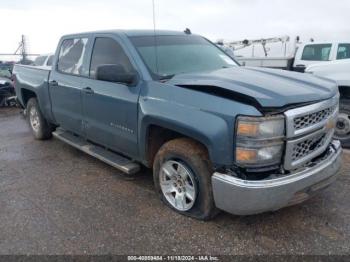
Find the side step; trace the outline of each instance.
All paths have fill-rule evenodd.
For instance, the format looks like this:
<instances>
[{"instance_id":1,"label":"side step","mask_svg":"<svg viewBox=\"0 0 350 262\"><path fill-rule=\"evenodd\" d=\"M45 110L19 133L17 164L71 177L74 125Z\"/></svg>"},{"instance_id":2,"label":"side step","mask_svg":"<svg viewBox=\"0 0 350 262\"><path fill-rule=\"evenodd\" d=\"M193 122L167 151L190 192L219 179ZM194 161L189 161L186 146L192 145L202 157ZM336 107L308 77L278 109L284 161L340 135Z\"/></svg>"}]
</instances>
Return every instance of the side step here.
<instances>
[{"instance_id":1,"label":"side step","mask_svg":"<svg viewBox=\"0 0 350 262\"><path fill-rule=\"evenodd\" d=\"M140 165L116 153L107 150L99 146L92 144L85 140L77 136L76 136L69 132L61 129L57 129L53 134L53 136L74 147L112 166L128 174L133 174L137 173L140 169Z\"/></svg>"}]
</instances>

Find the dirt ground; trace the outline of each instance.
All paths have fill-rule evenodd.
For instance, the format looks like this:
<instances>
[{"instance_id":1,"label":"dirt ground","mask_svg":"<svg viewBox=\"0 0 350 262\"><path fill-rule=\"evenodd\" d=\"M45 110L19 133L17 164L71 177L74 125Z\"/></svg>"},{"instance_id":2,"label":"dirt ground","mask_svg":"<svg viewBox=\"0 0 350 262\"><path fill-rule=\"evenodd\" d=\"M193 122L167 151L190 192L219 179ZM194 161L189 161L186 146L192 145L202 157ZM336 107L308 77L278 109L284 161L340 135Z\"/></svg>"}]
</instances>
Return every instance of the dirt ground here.
<instances>
[{"instance_id":1,"label":"dirt ground","mask_svg":"<svg viewBox=\"0 0 350 262\"><path fill-rule=\"evenodd\" d=\"M344 161L341 176L333 185L305 203L297 206L286 208L276 212L252 216L233 216L223 212L210 222L203 222L178 215L162 204L153 190L151 173L147 170L130 177L122 174L113 168L55 139L44 141L34 140L25 121L17 109L0 109L0 254L178 254L211 254L215 255L244 254L350 254L350 153L344 153Z\"/></svg>"}]
</instances>

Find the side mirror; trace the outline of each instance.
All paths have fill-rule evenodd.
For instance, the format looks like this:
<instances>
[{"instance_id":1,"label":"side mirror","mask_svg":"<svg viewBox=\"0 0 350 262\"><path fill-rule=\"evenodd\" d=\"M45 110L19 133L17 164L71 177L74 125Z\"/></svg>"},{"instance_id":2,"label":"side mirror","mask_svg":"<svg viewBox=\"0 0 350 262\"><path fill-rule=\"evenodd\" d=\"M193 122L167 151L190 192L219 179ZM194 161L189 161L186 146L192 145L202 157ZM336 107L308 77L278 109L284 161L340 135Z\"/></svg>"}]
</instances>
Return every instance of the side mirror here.
<instances>
[{"instance_id":1,"label":"side mirror","mask_svg":"<svg viewBox=\"0 0 350 262\"><path fill-rule=\"evenodd\" d=\"M96 79L99 80L118 83L121 83L129 85L134 83L137 77L136 73L134 72L128 72L122 65L118 64L108 64L104 65L101 65L97 67L96 72Z\"/></svg>"}]
</instances>

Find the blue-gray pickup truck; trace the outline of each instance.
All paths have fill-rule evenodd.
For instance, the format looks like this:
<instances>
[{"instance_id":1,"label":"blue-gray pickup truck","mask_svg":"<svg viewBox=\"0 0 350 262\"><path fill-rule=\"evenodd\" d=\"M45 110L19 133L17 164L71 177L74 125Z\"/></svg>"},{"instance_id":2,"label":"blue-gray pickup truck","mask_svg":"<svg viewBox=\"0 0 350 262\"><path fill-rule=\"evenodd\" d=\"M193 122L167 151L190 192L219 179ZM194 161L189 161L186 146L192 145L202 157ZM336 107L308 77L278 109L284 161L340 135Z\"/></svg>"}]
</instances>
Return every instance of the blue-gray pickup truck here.
<instances>
[{"instance_id":1,"label":"blue-gray pickup truck","mask_svg":"<svg viewBox=\"0 0 350 262\"><path fill-rule=\"evenodd\" d=\"M25 108L30 126L36 139L49 139L53 136L129 174L137 173L142 165L153 169L155 190L165 204L179 213L200 219L211 219L220 209L240 216L275 210L304 201L316 192L332 183L336 178L341 165L341 144L333 139L334 125L338 111L339 94L335 83L312 75L268 69L240 67L233 59L205 38L188 32L133 30L113 30L67 35L62 37L55 54L52 69L15 65L13 73L18 102Z\"/></svg>"}]
</instances>

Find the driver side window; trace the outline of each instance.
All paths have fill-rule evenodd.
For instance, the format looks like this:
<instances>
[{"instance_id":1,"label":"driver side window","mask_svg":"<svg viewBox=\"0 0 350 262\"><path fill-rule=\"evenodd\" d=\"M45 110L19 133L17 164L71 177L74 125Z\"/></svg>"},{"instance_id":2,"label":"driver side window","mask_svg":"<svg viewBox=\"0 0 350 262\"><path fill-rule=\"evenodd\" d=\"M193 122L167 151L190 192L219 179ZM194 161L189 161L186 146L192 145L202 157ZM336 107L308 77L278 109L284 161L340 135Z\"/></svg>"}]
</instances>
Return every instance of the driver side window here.
<instances>
[{"instance_id":1,"label":"driver side window","mask_svg":"<svg viewBox=\"0 0 350 262\"><path fill-rule=\"evenodd\" d=\"M113 39L105 37L96 38L92 54L90 69L90 78L96 78L96 70L99 65L105 65L110 64L117 65L122 65L126 71L130 72L133 68L127 56L121 46Z\"/></svg>"}]
</instances>

